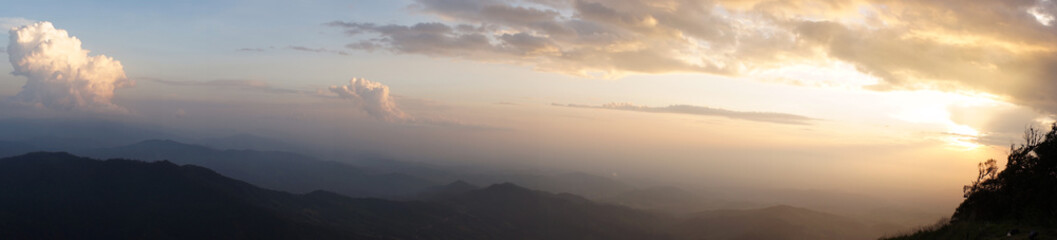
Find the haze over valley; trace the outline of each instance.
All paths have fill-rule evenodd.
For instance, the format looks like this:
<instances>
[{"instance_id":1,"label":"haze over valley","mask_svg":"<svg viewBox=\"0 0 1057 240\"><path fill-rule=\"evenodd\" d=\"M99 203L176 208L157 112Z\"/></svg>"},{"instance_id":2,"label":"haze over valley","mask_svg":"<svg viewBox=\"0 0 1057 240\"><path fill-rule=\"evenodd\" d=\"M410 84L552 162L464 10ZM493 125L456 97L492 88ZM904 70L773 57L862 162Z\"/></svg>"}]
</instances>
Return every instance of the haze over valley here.
<instances>
[{"instance_id":1,"label":"haze over valley","mask_svg":"<svg viewBox=\"0 0 1057 240\"><path fill-rule=\"evenodd\" d=\"M182 2L42 1L10 2L0 9L0 56L0 113L0 238L27 239L380 239L902 239L999 238L1015 229L1040 240L1057 236L1051 199L1053 125L1057 120L1057 43L1057 3L1052 0L922 1L477 0L187 1Z\"/></svg>"}]
</instances>

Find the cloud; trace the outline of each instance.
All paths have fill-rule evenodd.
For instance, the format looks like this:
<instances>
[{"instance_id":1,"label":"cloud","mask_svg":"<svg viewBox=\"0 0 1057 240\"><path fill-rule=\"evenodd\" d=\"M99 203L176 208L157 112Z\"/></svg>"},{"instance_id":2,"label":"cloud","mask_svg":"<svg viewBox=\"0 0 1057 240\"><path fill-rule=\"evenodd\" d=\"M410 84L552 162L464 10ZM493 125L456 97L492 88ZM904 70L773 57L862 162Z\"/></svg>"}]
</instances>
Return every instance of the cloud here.
<instances>
[{"instance_id":1,"label":"cloud","mask_svg":"<svg viewBox=\"0 0 1057 240\"><path fill-rule=\"evenodd\" d=\"M403 124L407 126L429 126L472 131L506 131L511 129L506 128L465 122L441 116L416 116L406 113L396 102L406 103L410 110L427 111L443 110L451 107L428 100L391 95L389 87L381 83L361 78L354 78L346 85L331 86L325 91L319 91L315 96L331 98L335 97L352 102L357 109L376 119L388 122Z\"/></svg>"},{"instance_id":2,"label":"cloud","mask_svg":"<svg viewBox=\"0 0 1057 240\"><path fill-rule=\"evenodd\" d=\"M349 53L344 51L336 50L332 50L324 48L312 48L300 46L288 46L287 48L292 50L305 52L322 53L331 53L345 56L349 55Z\"/></svg>"},{"instance_id":3,"label":"cloud","mask_svg":"<svg viewBox=\"0 0 1057 240\"><path fill-rule=\"evenodd\" d=\"M353 78L348 85L332 86L325 90L311 91L306 91L273 87L265 81L238 79L222 79L202 81L176 81L152 78L141 78L141 80L154 82L171 86L221 88L225 88L264 92L278 94L296 94L306 96L346 100L353 103L356 109L382 121L412 125L427 125L470 130L508 130L503 128L462 122L457 120L434 117L418 117L405 113L403 109L398 106L398 102L402 103L411 110L428 111L444 110L451 107L429 100L391 95L389 87L383 84L363 79ZM187 115L182 110L175 115L181 117Z\"/></svg>"},{"instance_id":4,"label":"cloud","mask_svg":"<svg viewBox=\"0 0 1057 240\"><path fill-rule=\"evenodd\" d=\"M665 107L651 107L626 103L609 103L599 106L572 104L552 104L556 106L580 108L605 109L655 113L668 113L725 117L734 119L775 123L805 125L809 124L817 119L794 114L770 112L752 112L736 111L716 108L688 105L672 105Z\"/></svg>"},{"instance_id":5,"label":"cloud","mask_svg":"<svg viewBox=\"0 0 1057 240\"><path fill-rule=\"evenodd\" d=\"M348 85L332 86L328 89L332 93L337 94L338 97L351 101L361 110L373 117L382 120L392 122L402 122L414 119L398 108L394 99L390 94L389 87L383 84L360 78L352 78Z\"/></svg>"},{"instance_id":6,"label":"cloud","mask_svg":"<svg viewBox=\"0 0 1057 240\"><path fill-rule=\"evenodd\" d=\"M303 52L320 53L330 53L345 56L350 55L347 51L327 49L328 48L314 48L302 46L291 45L284 48L285 49ZM253 48L249 47L236 49L235 52L265 52L277 49L273 46L270 46L266 48L257 47Z\"/></svg>"},{"instance_id":7,"label":"cloud","mask_svg":"<svg viewBox=\"0 0 1057 240\"><path fill-rule=\"evenodd\" d=\"M533 66L538 70L590 77L617 77L631 73L695 72L737 76L751 76L757 72L793 65L825 66L834 61L853 65L857 71L878 77L882 81L870 89L926 89L985 92L1004 97L1010 101L1052 113L1057 111L1057 69L1057 31L1053 18L1057 14L1057 3L1052 0L990 0L972 1L802 0L798 1L732 0L701 1L697 0L415 0L410 9L437 17L435 21L407 25L336 21L325 24L340 29L354 40L346 46L353 49L446 57Z\"/></svg>"},{"instance_id":8,"label":"cloud","mask_svg":"<svg viewBox=\"0 0 1057 240\"><path fill-rule=\"evenodd\" d=\"M12 74L26 77L27 81L20 92L11 99L14 101L50 109L101 112L125 112L126 110L110 102L116 89L130 86L134 83L127 78L120 62L104 55L88 56L89 51L81 48L81 40L70 36L65 30L57 29L49 22L38 22L9 30L10 39L7 49L10 61L14 69Z\"/></svg>"},{"instance_id":9,"label":"cloud","mask_svg":"<svg viewBox=\"0 0 1057 240\"><path fill-rule=\"evenodd\" d=\"M778 42L781 38L792 39L792 33L757 33L754 23L737 24L743 21L731 21L717 12L716 6L692 1L663 1L682 4L661 9L652 1L610 1L603 3L580 1L549 1L536 3L547 7L535 7L522 1L478 0L419 0L412 6L419 11L439 16L449 22L427 22L410 25L380 25L372 23L335 21L326 25L340 28L350 36L372 35L346 45L352 49L385 50L400 53L453 57L528 65L532 65L539 70L565 73L581 76L614 77L629 73L701 72L719 74L734 74L746 67L731 60L749 58L749 54L733 54L740 51L749 53L760 47L778 48L793 44L793 41ZM764 35L776 41L768 41L761 37L754 41L738 41ZM713 52L702 54L705 49Z\"/></svg>"},{"instance_id":10,"label":"cloud","mask_svg":"<svg viewBox=\"0 0 1057 240\"><path fill-rule=\"evenodd\" d=\"M159 83L167 85L176 86L203 87L232 88L246 90L260 91L279 94L294 94L307 93L304 91L273 87L269 83L258 80L234 79L222 79L202 81L177 81L149 78L143 78Z\"/></svg>"}]
</instances>

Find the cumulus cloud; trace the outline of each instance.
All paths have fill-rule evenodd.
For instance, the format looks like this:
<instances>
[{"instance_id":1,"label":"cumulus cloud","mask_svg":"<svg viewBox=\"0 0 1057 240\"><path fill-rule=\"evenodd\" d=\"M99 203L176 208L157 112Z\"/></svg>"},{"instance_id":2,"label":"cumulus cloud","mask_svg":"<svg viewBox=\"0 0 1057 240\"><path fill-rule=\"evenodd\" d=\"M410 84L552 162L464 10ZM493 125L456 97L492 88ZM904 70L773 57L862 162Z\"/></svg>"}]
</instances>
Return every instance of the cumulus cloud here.
<instances>
[{"instance_id":1,"label":"cumulus cloud","mask_svg":"<svg viewBox=\"0 0 1057 240\"><path fill-rule=\"evenodd\" d=\"M605 109L656 113L667 113L682 114L725 117L733 119L788 124L806 125L817 119L804 116L786 113L768 112L753 112L737 111L700 106L686 105L672 105L664 107L652 107L639 105L628 103L609 103L598 106L573 104L552 104L557 106L580 108Z\"/></svg>"},{"instance_id":2,"label":"cumulus cloud","mask_svg":"<svg viewBox=\"0 0 1057 240\"><path fill-rule=\"evenodd\" d=\"M414 110L434 111L446 109L450 107L429 100L403 97L396 97L390 94L389 87L381 83L361 78L354 78L346 85L331 86L325 91L320 91L315 95L330 98L335 97L352 102L357 109L376 119L393 123L423 126L430 126L477 131L504 131L511 130L507 128L466 122L442 116L412 115L407 113L397 104L399 100L407 109Z\"/></svg>"},{"instance_id":3,"label":"cumulus cloud","mask_svg":"<svg viewBox=\"0 0 1057 240\"><path fill-rule=\"evenodd\" d=\"M12 74L26 77L27 81L20 92L12 98L14 101L51 109L99 112L124 112L124 109L110 102L116 89L131 86L132 82L127 78L120 62L104 55L90 56L88 50L82 49L80 40L68 35L67 31L55 28L50 22L38 22L9 30L9 43L6 50L14 70Z\"/></svg>"},{"instance_id":4,"label":"cumulus cloud","mask_svg":"<svg viewBox=\"0 0 1057 240\"><path fill-rule=\"evenodd\" d=\"M796 1L742 0L436 0L414 0L411 8L419 12L436 16L436 21L406 25L335 21L327 24L342 30L352 38L348 48L528 65L540 70L592 77L612 77L630 73L697 72L748 77L757 72L793 65L817 66L836 61L853 65L858 71L878 77L882 81L871 89L935 89L953 91L979 91L1007 97L1010 101L1050 112L1057 112L1057 70L1057 28L1053 21L1057 8L1053 0L909 1L868 0L802 0Z\"/></svg>"},{"instance_id":5,"label":"cumulus cloud","mask_svg":"<svg viewBox=\"0 0 1057 240\"><path fill-rule=\"evenodd\" d=\"M348 85L332 86L328 89L339 97L353 102L358 108L373 117L384 121L395 122L408 121L413 119L397 107L395 100L390 94L389 87L383 84L360 78L352 78Z\"/></svg>"}]
</instances>

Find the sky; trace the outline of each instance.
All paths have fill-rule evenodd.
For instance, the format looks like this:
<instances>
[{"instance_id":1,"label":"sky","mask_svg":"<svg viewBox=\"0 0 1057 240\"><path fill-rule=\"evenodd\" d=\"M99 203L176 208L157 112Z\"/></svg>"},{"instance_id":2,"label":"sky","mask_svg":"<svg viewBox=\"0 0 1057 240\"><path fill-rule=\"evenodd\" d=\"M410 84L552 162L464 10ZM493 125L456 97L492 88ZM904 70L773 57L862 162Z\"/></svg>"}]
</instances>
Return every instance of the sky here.
<instances>
[{"instance_id":1,"label":"sky","mask_svg":"<svg viewBox=\"0 0 1057 240\"><path fill-rule=\"evenodd\" d=\"M0 45L5 46L0 78L1 117L103 119L149 124L195 137L250 133L299 141L325 148L380 154L409 161L474 163L575 170L621 178L706 186L738 186L841 190L958 203L961 187L974 177L976 164L989 158L1001 160L1027 127L1052 124L1057 107L1057 30L1054 26L1057 4L1051 0L917 1L859 0L787 1L747 0L405 0L383 1L41 1L8 2L0 11Z\"/></svg>"}]
</instances>

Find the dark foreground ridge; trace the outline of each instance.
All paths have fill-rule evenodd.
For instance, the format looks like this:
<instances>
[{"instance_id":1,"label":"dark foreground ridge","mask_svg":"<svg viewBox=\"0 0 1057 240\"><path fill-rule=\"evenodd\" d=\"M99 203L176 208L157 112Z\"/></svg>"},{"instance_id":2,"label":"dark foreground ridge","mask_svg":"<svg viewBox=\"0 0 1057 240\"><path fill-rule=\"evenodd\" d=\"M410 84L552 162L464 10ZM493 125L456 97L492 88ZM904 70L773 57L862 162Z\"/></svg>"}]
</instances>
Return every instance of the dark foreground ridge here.
<instances>
[{"instance_id":1,"label":"dark foreground ridge","mask_svg":"<svg viewBox=\"0 0 1057 240\"><path fill-rule=\"evenodd\" d=\"M1025 135L1025 143L1019 146L1011 147L1005 168L1001 172L993 159L980 163L978 176L971 184L964 187L965 199L956 210L949 223L941 222L934 226L927 227L916 233L892 239L1057 239L1057 123L1045 134L1037 129L1029 128Z\"/></svg>"}]
</instances>

